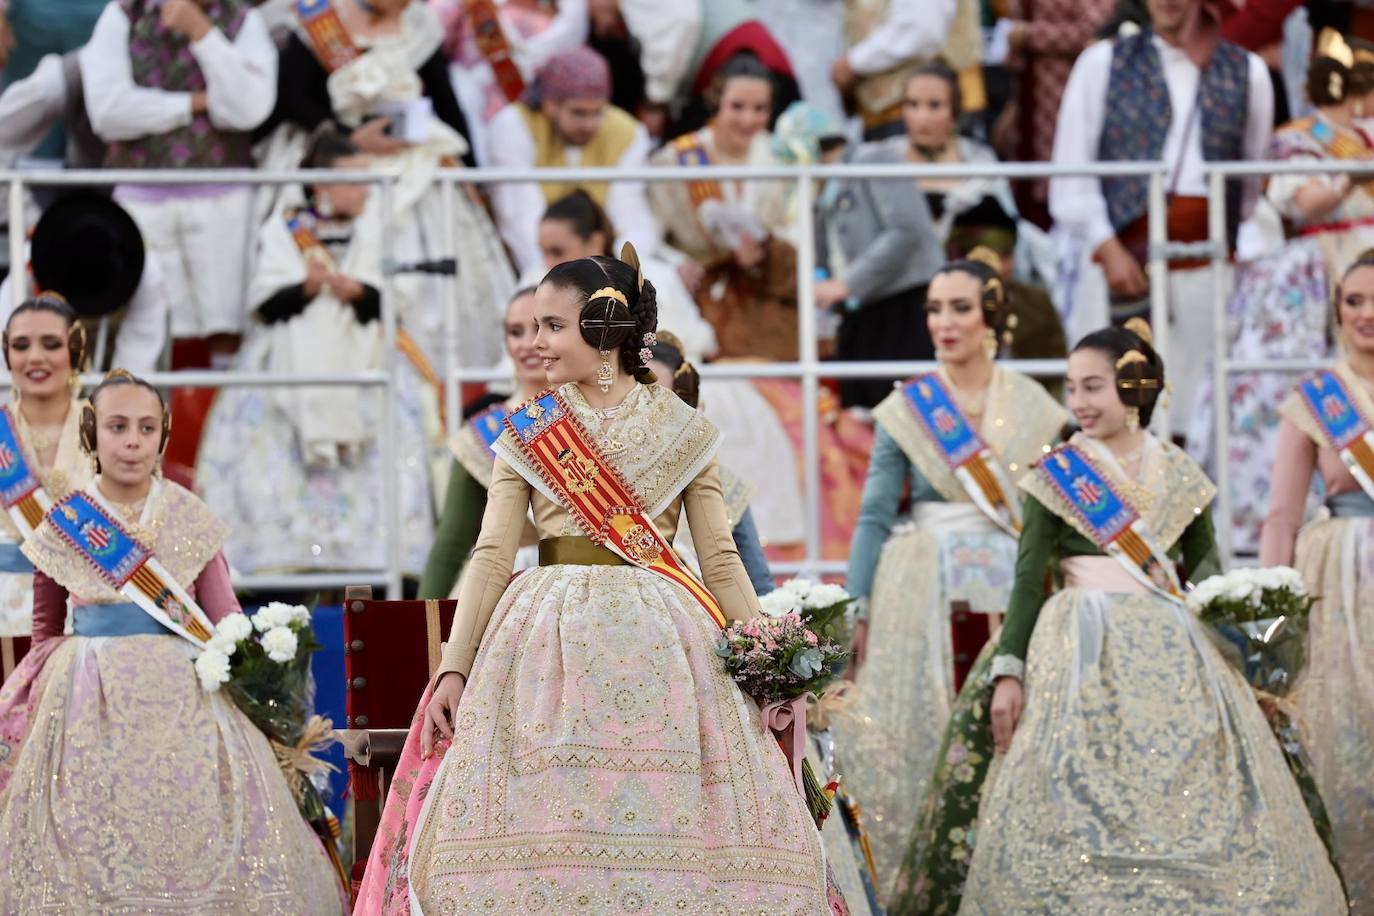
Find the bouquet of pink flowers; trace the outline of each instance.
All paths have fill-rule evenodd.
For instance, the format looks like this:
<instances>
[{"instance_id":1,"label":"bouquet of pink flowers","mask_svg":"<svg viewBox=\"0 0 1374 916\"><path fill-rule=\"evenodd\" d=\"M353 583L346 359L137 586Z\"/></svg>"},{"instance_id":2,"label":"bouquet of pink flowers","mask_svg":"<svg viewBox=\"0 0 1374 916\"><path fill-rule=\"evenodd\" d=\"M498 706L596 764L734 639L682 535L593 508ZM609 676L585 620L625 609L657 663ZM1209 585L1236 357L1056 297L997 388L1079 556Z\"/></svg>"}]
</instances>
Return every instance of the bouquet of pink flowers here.
<instances>
[{"instance_id":1,"label":"bouquet of pink flowers","mask_svg":"<svg viewBox=\"0 0 1374 916\"><path fill-rule=\"evenodd\" d=\"M798 596L788 594L764 605L763 615L733 625L723 631L715 649L732 679L762 705L761 714L765 728L777 737L793 771L794 778L819 828L829 814L837 781L823 787L805 758L807 697L819 697L839 673L848 654L834 637L849 599L841 589L836 596L827 592L809 608Z\"/></svg>"},{"instance_id":2,"label":"bouquet of pink flowers","mask_svg":"<svg viewBox=\"0 0 1374 916\"><path fill-rule=\"evenodd\" d=\"M768 703L787 702L808 694L819 696L836 676L847 654L836 641L821 638L804 623L800 615L791 613L779 617L763 616L732 625L722 633L716 650L734 681L745 691L759 700Z\"/></svg>"}]
</instances>

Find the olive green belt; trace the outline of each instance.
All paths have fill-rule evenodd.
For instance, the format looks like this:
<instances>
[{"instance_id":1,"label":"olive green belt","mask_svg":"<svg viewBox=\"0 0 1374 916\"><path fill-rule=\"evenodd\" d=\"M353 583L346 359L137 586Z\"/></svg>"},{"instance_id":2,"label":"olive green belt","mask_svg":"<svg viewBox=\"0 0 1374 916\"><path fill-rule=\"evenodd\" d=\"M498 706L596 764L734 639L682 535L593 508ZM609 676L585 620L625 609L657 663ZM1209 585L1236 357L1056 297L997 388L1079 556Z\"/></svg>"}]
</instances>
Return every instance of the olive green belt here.
<instances>
[{"instance_id":1,"label":"olive green belt","mask_svg":"<svg viewBox=\"0 0 1374 916\"><path fill-rule=\"evenodd\" d=\"M587 537L575 536L565 536L540 539L538 546L539 566L566 565L629 565L623 558L608 548L594 543Z\"/></svg>"}]
</instances>

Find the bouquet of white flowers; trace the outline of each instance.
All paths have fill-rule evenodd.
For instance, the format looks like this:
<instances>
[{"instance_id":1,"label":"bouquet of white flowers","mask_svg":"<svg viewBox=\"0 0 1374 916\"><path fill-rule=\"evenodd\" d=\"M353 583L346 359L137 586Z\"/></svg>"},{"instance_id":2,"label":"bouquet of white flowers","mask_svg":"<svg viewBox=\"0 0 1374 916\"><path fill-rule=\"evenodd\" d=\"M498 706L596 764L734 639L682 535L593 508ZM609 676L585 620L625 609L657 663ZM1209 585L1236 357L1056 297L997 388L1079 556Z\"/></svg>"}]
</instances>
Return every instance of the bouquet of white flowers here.
<instances>
[{"instance_id":1,"label":"bouquet of white flowers","mask_svg":"<svg viewBox=\"0 0 1374 916\"><path fill-rule=\"evenodd\" d=\"M332 832L335 828L312 777L330 770L331 766L313 755L333 743L332 722L314 714L314 684L310 671L310 655L321 647L314 637L309 611L303 606L272 602L251 617L239 612L219 620L209 643L195 660L195 668L203 690L216 691L223 687L239 709L267 736L303 817L319 830Z\"/></svg>"},{"instance_id":2,"label":"bouquet of white flowers","mask_svg":"<svg viewBox=\"0 0 1374 916\"><path fill-rule=\"evenodd\" d=\"M1309 596L1300 574L1287 566L1260 569L1240 569L1206 579L1187 595L1187 605L1207 628L1221 652L1254 688L1276 697L1286 696L1304 664L1308 614L1315 599Z\"/></svg>"}]
</instances>

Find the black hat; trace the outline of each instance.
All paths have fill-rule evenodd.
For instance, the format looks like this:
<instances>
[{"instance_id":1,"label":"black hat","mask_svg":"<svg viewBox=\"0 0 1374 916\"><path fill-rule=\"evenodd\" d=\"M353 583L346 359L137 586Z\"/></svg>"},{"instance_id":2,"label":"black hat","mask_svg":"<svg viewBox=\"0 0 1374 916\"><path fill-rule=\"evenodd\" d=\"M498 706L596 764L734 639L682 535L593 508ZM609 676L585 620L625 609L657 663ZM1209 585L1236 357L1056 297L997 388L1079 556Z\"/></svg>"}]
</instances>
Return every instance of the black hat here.
<instances>
[{"instance_id":1,"label":"black hat","mask_svg":"<svg viewBox=\"0 0 1374 916\"><path fill-rule=\"evenodd\" d=\"M61 198L45 209L33 232L30 258L37 289L62 294L80 315L88 317L102 316L122 307L131 299L141 280L145 262L145 246L137 225L129 214L109 197L89 192L77 192Z\"/></svg>"}]
</instances>

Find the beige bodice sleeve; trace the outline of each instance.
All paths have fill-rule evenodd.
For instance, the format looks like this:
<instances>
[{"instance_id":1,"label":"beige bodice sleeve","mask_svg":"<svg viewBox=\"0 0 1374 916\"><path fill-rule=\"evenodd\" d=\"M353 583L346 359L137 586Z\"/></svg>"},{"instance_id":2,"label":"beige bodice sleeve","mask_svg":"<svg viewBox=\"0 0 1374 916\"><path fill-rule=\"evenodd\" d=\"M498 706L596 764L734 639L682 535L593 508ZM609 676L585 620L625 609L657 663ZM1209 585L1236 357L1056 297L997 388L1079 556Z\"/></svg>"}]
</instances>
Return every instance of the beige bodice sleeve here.
<instances>
[{"instance_id":1,"label":"beige bodice sleeve","mask_svg":"<svg viewBox=\"0 0 1374 916\"><path fill-rule=\"evenodd\" d=\"M683 495L683 503L705 585L721 606L727 617L733 620L746 619L758 613L759 601L739 556L728 519L720 479L718 463L713 459L689 484Z\"/></svg>"},{"instance_id":2,"label":"beige bodice sleeve","mask_svg":"<svg viewBox=\"0 0 1374 916\"><path fill-rule=\"evenodd\" d=\"M539 538L582 535L564 508L533 489L508 463L496 459L481 529L462 581L455 618L437 673L469 674L491 616L509 583L528 509L533 508ZM724 502L717 462L713 459L654 522L665 539L672 542L682 514L685 510L706 587L715 596L728 618L745 619L757 613L758 601L735 545Z\"/></svg>"}]
</instances>

